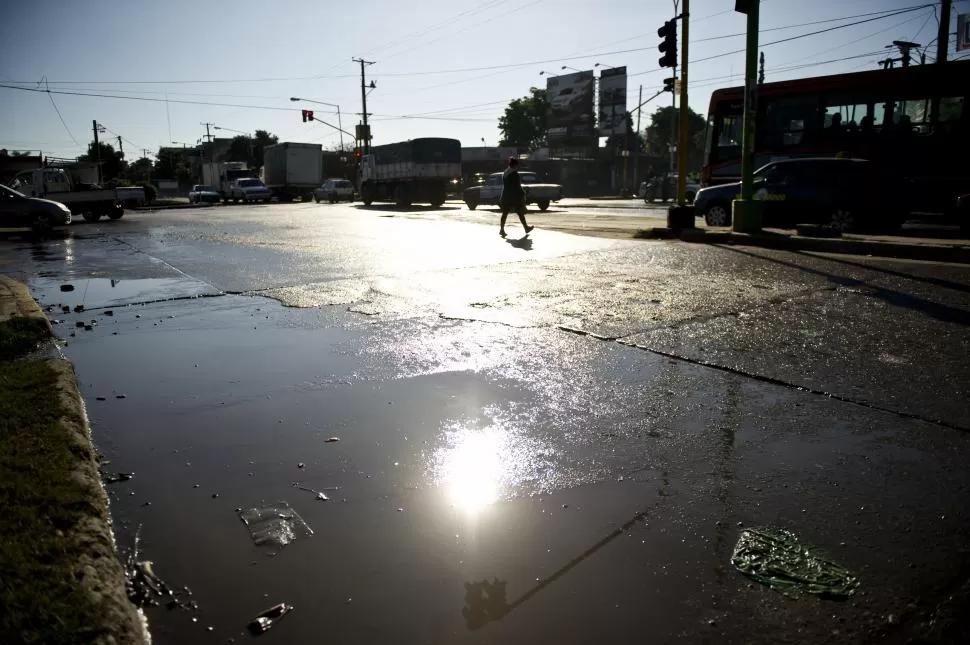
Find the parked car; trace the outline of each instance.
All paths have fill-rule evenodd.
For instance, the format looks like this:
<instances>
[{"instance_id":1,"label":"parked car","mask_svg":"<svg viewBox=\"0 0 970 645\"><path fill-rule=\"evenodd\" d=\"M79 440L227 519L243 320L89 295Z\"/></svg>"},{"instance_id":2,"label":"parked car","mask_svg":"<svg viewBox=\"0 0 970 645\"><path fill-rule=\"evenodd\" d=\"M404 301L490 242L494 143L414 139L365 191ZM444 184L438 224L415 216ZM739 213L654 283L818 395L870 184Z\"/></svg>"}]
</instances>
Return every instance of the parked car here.
<instances>
[{"instance_id":1,"label":"parked car","mask_svg":"<svg viewBox=\"0 0 970 645\"><path fill-rule=\"evenodd\" d=\"M802 158L776 161L765 165L754 173L754 199L763 200L763 222L765 226L792 227L800 222L828 225L843 231L862 229L892 230L899 227L904 220L905 210L894 198L894 192L872 163L863 159L843 158ZM740 194L740 182L703 188L697 192L694 203L695 212L711 226L730 226L732 203Z\"/></svg>"},{"instance_id":2,"label":"parked car","mask_svg":"<svg viewBox=\"0 0 970 645\"><path fill-rule=\"evenodd\" d=\"M526 204L534 203L543 211L547 210L551 202L558 201L564 197L563 187L559 184L547 183L540 182L535 173L526 171L519 171L520 177L526 196ZM496 205L500 203L503 190L503 172L489 174L482 185L467 187L464 192L464 200L469 210L474 210L480 204L487 204Z\"/></svg>"},{"instance_id":3,"label":"parked car","mask_svg":"<svg viewBox=\"0 0 970 645\"><path fill-rule=\"evenodd\" d=\"M270 191L263 182L255 178L241 178L233 181L230 185L230 190L229 199L235 202L241 201L245 203L249 203L260 201L267 203L270 201L272 195Z\"/></svg>"},{"instance_id":4,"label":"parked car","mask_svg":"<svg viewBox=\"0 0 970 645\"><path fill-rule=\"evenodd\" d=\"M194 185L188 196L190 203L218 203L221 199L221 195L215 187L207 185Z\"/></svg>"},{"instance_id":5,"label":"parked car","mask_svg":"<svg viewBox=\"0 0 970 645\"><path fill-rule=\"evenodd\" d=\"M328 179L320 186L314 189L313 193L315 201L318 203L325 200L334 203L344 200L351 202L354 200L354 187L351 181L344 179Z\"/></svg>"},{"instance_id":6,"label":"parked car","mask_svg":"<svg viewBox=\"0 0 970 645\"><path fill-rule=\"evenodd\" d=\"M638 192L638 197L644 199L645 203L650 203L658 200L665 201L663 200L673 199L677 191L677 187L678 173L668 173L666 176L666 186L664 183L665 176L653 177L645 181L641 182ZM686 181L685 199L689 203L693 202L697 193L700 188L700 184L689 178Z\"/></svg>"},{"instance_id":7,"label":"parked car","mask_svg":"<svg viewBox=\"0 0 970 645\"><path fill-rule=\"evenodd\" d=\"M0 183L0 226L14 228L28 227L39 233L46 233L55 227L69 225L72 220L71 211L67 206L59 202L27 196Z\"/></svg>"}]
</instances>

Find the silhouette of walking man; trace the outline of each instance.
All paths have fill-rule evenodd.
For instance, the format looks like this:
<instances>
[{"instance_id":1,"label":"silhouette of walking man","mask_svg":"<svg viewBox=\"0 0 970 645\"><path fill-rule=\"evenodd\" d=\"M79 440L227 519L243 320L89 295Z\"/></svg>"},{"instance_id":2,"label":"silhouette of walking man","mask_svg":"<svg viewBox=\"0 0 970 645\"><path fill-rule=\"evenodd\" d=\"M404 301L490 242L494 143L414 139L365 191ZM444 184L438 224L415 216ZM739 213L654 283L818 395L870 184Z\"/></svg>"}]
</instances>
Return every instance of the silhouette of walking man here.
<instances>
[{"instance_id":1,"label":"silhouette of walking man","mask_svg":"<svg viewBox=\"0 0 970 645\"><path fill-rule=\"evenodd\" d=\"M505 226L509 211L515 211L517 214L526 234L530 233L534 227L528 225L525 216L526 209L525 194L518 171L518 158L510 157L507 168L503 175L503 191L501 199L501 210L500 237L506 237Z\"/></svg>"}]
</instances>

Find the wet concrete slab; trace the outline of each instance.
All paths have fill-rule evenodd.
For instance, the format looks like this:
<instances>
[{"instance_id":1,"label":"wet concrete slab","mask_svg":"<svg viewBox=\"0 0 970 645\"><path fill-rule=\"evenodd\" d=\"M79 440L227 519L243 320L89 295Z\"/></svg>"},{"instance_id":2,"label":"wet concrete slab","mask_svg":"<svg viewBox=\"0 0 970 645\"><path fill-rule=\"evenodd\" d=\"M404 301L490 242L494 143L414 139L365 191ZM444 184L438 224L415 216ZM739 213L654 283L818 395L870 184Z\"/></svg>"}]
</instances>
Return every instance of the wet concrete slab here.
<instances>
[{"instance_id":1,"label":"wet concrete slab","mask_svg":"<svg viewBox=\"0 0 970 645\"><path fill-rule=\"evenodd\" d=\"M968 380L951 353L963 350L962 319L970 272L943 266L654 243L584 246L566 236L534 236L532 250L481 241L482 227L383 216L395 213L300 207L219 208L83 229L84 235L43 247L0 248L0 265L31 277L43 305L80 295L54 290L59 280L165 280L124 294L125 304L145 295L238 291L274 297L226 294L118 306L89 330L65 326L83 313L56 327L76 367L98 446L115 471L134 472L133 479L108 486L120 546L141 529L143 555L169 585L191 587L198 611L148 609L156 644L242 642L246 624L265 608L284 600L297 608L259 639L268 642L586 642L642 640L733 643L900 642L930 634L939 642L957 642L968 570L968 433L906 415L903 407L867 407L760 377L770 373L840 386L867 400L937 408L950 420L961 418L959 402L944 406ZM742 527L783 526L822 550L863 580L858 595L842 604L811 597L792 600L743 578L728 562ZM255 546L236 509L285 500L314 531L279 550ZM481 607L470 591L485 579L505 588L503 602ZM382 256L388 230L411 245ZM700 365L704 356L752 370L728 371ZM677 359L627 344L631 342L682 351ZM464 243L466 253L429 242L438 236ZM559 326L596 333L602 338L562 331ZM909 362L885 363L882 352Z\"/></svg>"},{"instance_id":2,"label":"wet concrete slab","mask_svg":"<svg viewBox=\"0 0 970 645\"><path fill-rule=\"evenodd\" d=\"M144 552L171 584L190 586L199 612L150 611L156 642L205 643L239 639L246 622L267 606L285 600L297 608L262 638L272 643L311 639L323 632L347 642L487 642L547 639L570 643L605 637L626 641L647 630L659 639L779 642L858 640L864 634L895 634L887 616L919 611L950 579L969 525L960 501L970 485L963 466L970 446L962 433L658 356L630 347L550 330L424 318L373 325L339 308L292 309L262 298L227 297L134 307L143 317L118 316L117 337L98 331L73 339L66 352L76 362L98 445L115 467L136 473L134 480L110 487L121 544L141 525ZM740 523L788 527L863 578L863 595L847 603L787 599L744 578L728 565ZM234 509L277 500L286 500L315 532L271 554L254 546ZM508 607L479 628L468 627L465 583L504 581ZM293 484L328 494L327 503Z\"/></svg>"}]
</instances>

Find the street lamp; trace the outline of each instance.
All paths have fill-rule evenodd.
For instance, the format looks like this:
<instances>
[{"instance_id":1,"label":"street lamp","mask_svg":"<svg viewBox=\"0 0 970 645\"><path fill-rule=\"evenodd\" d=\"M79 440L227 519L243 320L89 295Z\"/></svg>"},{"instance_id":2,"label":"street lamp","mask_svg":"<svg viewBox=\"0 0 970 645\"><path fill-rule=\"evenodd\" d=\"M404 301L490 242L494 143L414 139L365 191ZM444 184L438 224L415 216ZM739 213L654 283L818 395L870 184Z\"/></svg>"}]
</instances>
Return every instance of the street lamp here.
<instances>
[{"instance_id":1,"label":"street lamp","mask_svg":"<svg viewBox=\"0 0 970 645\"><path fill-rule=\"evenodd\" d=\"M564 66L561 66L561 70L568 70L566 69L572 70L576 72L580 72L581 70L566 65L562 65Z\"/></svg>"},{"instance_id":2,"label":"street lamp","mask_svg":"<svg viewBox=\"0 0 970 645\"><path fill-rule=\"evenodd\" d=\"M229 128L217 126L211 126L216 130L224 130L228 131L233 132L247 136L247 137L250 136L248 132L241 131Z\"/></svg>"},{"instance_id":3,"label":"street lamp","mask_svg":"<svg viewBox=\"0 0 970 645\"><path fill-rule=\"evenodd\" d=\"M342 123L340 107L339 105L331 103L313 100L297 97L290 97L290 102L296 102L300 101L307 102L329 106L336 108L338 117L338 127L336 128L340 134L340 141L341 151L343 154L344 148L343 135L345 131L342 128Z\"/></svg>"},{"instance_id":4,"label":"street lamp","mask_svg":"<svg viewBox=\"0 0 970 645\"><path fill-rule=\"evenodd\" d=\"M594 68L599 67L603 67L607 69L612 69L618 67L613 65L598 63L598 62L594 64Z\"/></svg>"}]
</instances>

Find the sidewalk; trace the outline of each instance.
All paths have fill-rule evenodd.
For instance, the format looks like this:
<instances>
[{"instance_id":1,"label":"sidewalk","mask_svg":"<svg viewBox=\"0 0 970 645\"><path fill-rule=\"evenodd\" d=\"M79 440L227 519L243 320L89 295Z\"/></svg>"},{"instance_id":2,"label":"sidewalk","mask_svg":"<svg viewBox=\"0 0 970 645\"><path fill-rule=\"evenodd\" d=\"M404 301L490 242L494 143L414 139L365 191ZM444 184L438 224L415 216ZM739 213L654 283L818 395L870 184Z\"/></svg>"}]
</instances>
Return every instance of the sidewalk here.
<instances>
[{"instance_id":1,"label":"sidewalk","mask_svg":"<svg viewBox=\"0 0 970 645\"><path fill-rule=\"evenodd\" d=\"M52 338L51 325L25 285L0 274L0 504L5 518L0 524L0 560L3 564L4 584L0 585L0 639L4 642L68 643L141 645L147 641L142 619L127 597L124 572L115 550L106 495L101 480L97 454L90 440L90 428L71 362L61 359L32 359L31 352Z\"/></svg>"},{"instance_id":2,"label":"sidewalk","mask_svg":"<svg viewBox=\"0 0 970 645\"><path fill-rule=\"evenodd\" d=\"M697 228L683 230L672 235L685 242L721 245L741 245L795 251L817 252L970 264L970 240L878 235L846 234L841 237L814 237L799 235L795 231L779 229L767 229L758 233L739 233L726 229Z\"/></svg>"}]
</instances>

